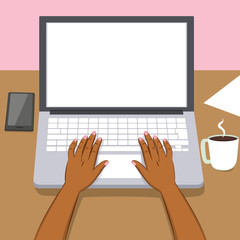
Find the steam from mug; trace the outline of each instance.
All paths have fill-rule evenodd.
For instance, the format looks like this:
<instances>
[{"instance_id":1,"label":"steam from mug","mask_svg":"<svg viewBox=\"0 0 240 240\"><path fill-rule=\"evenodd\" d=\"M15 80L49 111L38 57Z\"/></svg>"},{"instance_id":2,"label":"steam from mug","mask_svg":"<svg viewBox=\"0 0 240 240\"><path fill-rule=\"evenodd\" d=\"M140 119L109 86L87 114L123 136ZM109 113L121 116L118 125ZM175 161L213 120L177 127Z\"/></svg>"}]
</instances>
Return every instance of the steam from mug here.
<instances>
[{"instance_id":1,"label":"steam from mug","mask_svg":"<svg viewBox=\"0 0 240 240\"><path fill-rule=\"evenodd\" d=\"M223 132L223 136L222 137L226 136L225 135L225 129L221 126L224 121L224 119L222 119L222 121L218 123L218 128Z\"/></svg>"}]
</instances>

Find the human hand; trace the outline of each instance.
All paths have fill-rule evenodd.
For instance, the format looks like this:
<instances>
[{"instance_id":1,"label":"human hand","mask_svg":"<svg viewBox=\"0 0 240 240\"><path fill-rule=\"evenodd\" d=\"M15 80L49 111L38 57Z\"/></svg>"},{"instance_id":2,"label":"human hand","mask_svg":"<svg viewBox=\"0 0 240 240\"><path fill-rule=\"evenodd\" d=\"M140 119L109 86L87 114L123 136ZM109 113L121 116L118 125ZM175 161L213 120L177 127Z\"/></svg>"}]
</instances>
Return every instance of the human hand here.
<instances>
[{"instance_id":1,"label":"human hand","mask_svg":"<svg viewBox=\"0 0 240 240\"><path fill-rule=\"evenodd\" d=\"M94 141L96 136L95 130L90 136L91 137L84 136L78 146L75 155L74 151L77 144L77 139L74 139L69 148L68 153L68 161L66 169L65 178L65 185L78 193L83 190L89 187L95 180L101 172L105 166L109 163L107 160L102 162L95 167L97 157L100 145L101 145L102 140L100 136L93 146Z\"/></svg>"},{"instance_id":2,"label":"human hand","mask_svg":"<svg viewBox=\"0 0 240 240\"><path fill-rule=\"evenodd\" d=\"M165 138L163 142L166 150L166 155L162 145L159 139L155 135L153 138L149 135L147 131L145 131L144 134L148 144L148 146L142 138L138 139L141 147L146 167L146 169L142 164L135 160L132 161L133 165L135 165L138 170L143 177L148 183L152 187L161 192L170 187L175 185L175 176L174 167L172 159L172 149L170 145Z\"/></svg>"}]
</instances>

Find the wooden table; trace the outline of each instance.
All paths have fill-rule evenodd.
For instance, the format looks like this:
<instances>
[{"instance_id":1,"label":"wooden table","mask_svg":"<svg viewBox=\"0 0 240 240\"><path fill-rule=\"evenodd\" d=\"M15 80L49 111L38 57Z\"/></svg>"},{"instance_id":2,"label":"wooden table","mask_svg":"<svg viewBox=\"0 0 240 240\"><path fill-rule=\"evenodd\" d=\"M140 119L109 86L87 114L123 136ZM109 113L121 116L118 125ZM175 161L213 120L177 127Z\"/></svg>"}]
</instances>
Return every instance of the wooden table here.
<instances>
[{"instance_id":1,"label":"wooden table","mask_svg":"<svg viewBox=\"0 0 240 240\"><path fill-rule=\"evenodd\" d=\"M33 175L38 122L39 86L39 71L0 71L0 148L1 166L0 170L1 184L1 199L0 203L1 224L0 239L33 239L43 217L58 191L59 190L37 190L33 185ZM172 239L172 232L163 202L160 194L154 190L136 189L107 189L91 189L83 192L79 197L70 228L68 239L102 239L106 240L131 239L145 240L164 239ZM240 209L240 164L239 159L233 170L225 172L216 171L209 165L202 164L205 184L203 188L196 190L182 190L198 218L208 239L237 239L240 235L239 225ZM240 118L238 117L203 104L203 102L240 74L240 71L195 71L195 114L199 140L214 134L220 134L217 124L224 118L224 126L227 134L240 135ZM8 91L15 91L36 92L34 132L8 132L4 131Z\"/></svg>"}]
</instances>

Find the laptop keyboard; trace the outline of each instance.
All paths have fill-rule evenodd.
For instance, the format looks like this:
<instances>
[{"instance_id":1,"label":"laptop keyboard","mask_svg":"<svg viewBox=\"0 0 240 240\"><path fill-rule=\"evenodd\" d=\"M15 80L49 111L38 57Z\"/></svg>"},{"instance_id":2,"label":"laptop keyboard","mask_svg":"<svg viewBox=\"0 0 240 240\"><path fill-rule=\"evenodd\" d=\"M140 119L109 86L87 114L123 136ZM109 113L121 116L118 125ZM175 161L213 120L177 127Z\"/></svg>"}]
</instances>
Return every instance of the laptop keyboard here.
<instances>
[{"instance_id":1,"label":"laptop keyboard","mask_svg":"<svg viewBox=\"0 0 240 240\"><path fill-rule=\"evenodd\" d=\"M161 141L165 138L168 140L172 147L173 151L189 151L189 144L186 124L186 120L184 117L172 118L162 118L158 117L154 118L136 117L125 117L120 118L108 117L85 117L79 118L75 117L67 118L62 118L52 117L48 119L48 130L46 151L68 151L68 148L72 141L76 138L80 141L84 135L90 135L93 131L97 131L97 137L102 137L101 151L105 151L109 152L116 151L130 151L137 152L141 151L138 141L138 137L144 138L144 131L148 131L151 136L156 135Z\"/></svg>"}]
</instances>

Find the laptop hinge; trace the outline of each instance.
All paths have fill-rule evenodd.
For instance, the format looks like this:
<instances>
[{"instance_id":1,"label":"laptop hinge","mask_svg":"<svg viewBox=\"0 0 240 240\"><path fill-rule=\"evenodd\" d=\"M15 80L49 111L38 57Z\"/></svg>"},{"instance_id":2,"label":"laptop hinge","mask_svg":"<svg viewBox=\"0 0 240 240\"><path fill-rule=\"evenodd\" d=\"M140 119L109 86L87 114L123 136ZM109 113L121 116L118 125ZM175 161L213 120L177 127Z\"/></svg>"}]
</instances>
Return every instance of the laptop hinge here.
<instances>
[{"instance_id":1,"label":"laptop hinge","mask_svg":"<svg viewBox=\"0 0 240 240\"><path fill-rule=\"evenodd\" d=\"M75 110L52 110L51 109L50 114L66 114L68 115L75 114L79 115L84 114L90 114L94 115L95 114L99 115L106 114L128 114L126 115L135 114L142 114L140 115L149 114L161 114L165 115L172 114L179 114L179 115L183 114L183 110L168 110L150 111L143 111L135 110L137 111L132 110L126 111L128 110L120 111L121 110L115 111L112 110L110 111L105 110L101 111L95 111L83 110L79 111Z\"/></svg>"}]
</instances>

